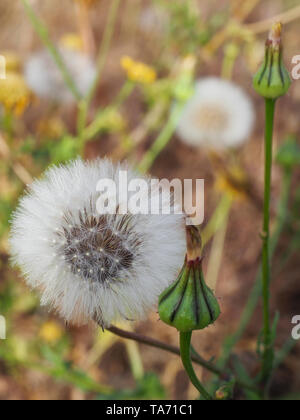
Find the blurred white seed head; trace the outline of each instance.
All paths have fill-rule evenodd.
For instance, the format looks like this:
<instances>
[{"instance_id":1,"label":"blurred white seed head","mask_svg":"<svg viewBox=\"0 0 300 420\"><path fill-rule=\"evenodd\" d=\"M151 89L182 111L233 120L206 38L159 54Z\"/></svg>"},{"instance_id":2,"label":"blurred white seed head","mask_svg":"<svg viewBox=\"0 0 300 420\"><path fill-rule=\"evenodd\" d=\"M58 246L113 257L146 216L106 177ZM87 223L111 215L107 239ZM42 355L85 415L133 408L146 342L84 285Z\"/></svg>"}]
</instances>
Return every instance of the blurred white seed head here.
<instances>
[{"instance_id":1,"label":"blurred white seed head","mask_svg":"<svg viewBox=\"0 0 300 420\"><path fill-rule=\"evenodd\" d=\"M252 131L255 118L254 108L250 98L247 95L240 87L228 81L213 77L200 80L196 83L194 96L189 100L184 109L180 120L178 124L177 131L182 140L186 143L193 146L201 146L213 149L219 149L234 148L240 146L247 141Z\"/></svg>"},{"instance_id":2,"label":"blurred white seed head","mask_svg":"<svg viewBox=\"0 0 300 420\"><path fill-rule=\"evenodd\" d=\"M183 215L102 215L97 213L96 204L99 194L95 191L98 181L105 178L112 179L118 184L120 171L126 169L120 165L114 166L109 160L99 160L87 163L79 159L68 165L49 169L41 180L36 180L22 199L13 217L10 241L13 260L22 270L29 285L40 290L42 305L49 305L70 323L84 324L93 319L104 327L110 326L111 322L124 319L135 320L142 319L157 302L158 296L168 285L174 281L183 261L185 250L185 233ZM128 182L136 176L133 171L128 171Z\"/></svg>"},{"instance_id":3,"label":"blurred white seed head","mask_svg":"<svg viewBox=\"0 0 300 420\"><path fill-rule=\"evenodd\" d=\"M161 35L166 32L166 29L169 23L169 18L167 13L161 8L152 5L142 9L139 20L139 29L143 32L149 35L154 36Z\"/></svg>"},{"instance_id":4,"label":"blurred white seed head","mask_svg":"<svg viewBox=\"0 0 300 420\"><path fill-rule=\"evenodd\" d=\"M72 95L67 86L60 71L48 51L44 50L32 55L28 60L25 66L25 78L32 91L39 97L56 102L65 104L70 103L74 100ZM79 92L83 95L87 94L95 78L96 70L94 63L89 57L80 52L60 47L59 51L64 62Z\"/></svg>"}]
</instances>

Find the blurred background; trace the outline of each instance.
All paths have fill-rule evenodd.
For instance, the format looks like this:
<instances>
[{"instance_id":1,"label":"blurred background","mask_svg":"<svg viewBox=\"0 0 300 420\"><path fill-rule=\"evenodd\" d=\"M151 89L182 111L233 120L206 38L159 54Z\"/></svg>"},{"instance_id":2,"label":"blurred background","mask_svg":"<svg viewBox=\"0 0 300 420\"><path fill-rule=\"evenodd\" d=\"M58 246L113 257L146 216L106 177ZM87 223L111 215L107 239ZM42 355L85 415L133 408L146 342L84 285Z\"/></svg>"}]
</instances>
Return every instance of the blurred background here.
<instances>
[{"instance_id":1,"label":"blurred background","mask_svg":"<svg viewBox=\"0 0 300 420\"><path fill-rule=\"evenodd\" d=\"M286 23L284 30L285 62L292 71L292 58L300 53L299 21L300 17L300 0L122 0L114 16L111 0L33 0L28 2L48 30L45 41L49 38L60 51L82 94L87 94L97 68L102 70L89 109L84 116L80 102L73 99L51 57L43 56L45 46L21 0L0 0L0 54L6 58L6 79L0 81L0 314L6 318L8 339L0 341L0 399L135 399L184 399L197 397L197 391L190 385L179 358L149 347L126 341L92 326L81 328L69 327L40 305L37 295L28 289L20 273L10 267L8 241L10 217L25 187L51 164L59 164L82 154L86 158L110 156L114 161L126 160L159 178L204 179L206 184L204 228L209 238L204 263L209 283L215 289L222 308L222 315L216 325L194 335L194 346L204 358L218 357L240 324L241 315L250 296L254 297L248 307L251 320L243 325L239 340L227 362L254 375L258 371L257 337L261 329L261 308L253 287L260 263L261 244L260 240L263 187L263 149L264 103L252 89L252 78L264 58L264 44L273 16ZM271 391L273 398L300 398L299 345L290 342L292 317L300 312L299 250L300 246L300 170L297 166L287 181L279 158L274 170L272 212L275 230L279 233L274 256L272 310L281 312L276 346L283 347L288 355L278 366ZM186 144L169 125L154 157L148 152L164 130L175 100L183 101L176 88L184 83L186 71L193 80L213 76L232 80L244 90L254 104L255 124L249 137L238 150L212 151ZM276 123L275 146L277 151L286 141L299 143L300 82L294 81L289 94L280 100ZM144 323L123 326L178 346L178 333L160 322L154 311ZM211 375L197 367L198 376L210 381ZM79 115L83 115L87 129L82 129ZM131 69L137 62L148 66ZM288 199L288 210L283 206Z\"/></svg>"}]
</instances>

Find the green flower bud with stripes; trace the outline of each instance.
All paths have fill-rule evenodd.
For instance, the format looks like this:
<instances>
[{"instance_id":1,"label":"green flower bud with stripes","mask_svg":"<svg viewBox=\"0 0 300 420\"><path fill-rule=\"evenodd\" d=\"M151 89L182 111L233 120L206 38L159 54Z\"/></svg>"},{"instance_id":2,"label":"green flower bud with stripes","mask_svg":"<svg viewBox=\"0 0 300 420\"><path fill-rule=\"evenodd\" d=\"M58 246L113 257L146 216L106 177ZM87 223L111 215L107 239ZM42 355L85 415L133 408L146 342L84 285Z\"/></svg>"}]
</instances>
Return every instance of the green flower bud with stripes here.
<instances>
[{"instance_id":1,"label":"green flower bud with stripes","mask_svg":"<svg viewBox=\"0 0 300 420\"><path fill-rule=\"evenodd\" d=\"M268 39L266 43L266 49L264 62L254 78L254 88L262 97L269 99L276 99L286 94L291 86L291 80L288 71L285 66L283 60L282 42L281 38L282 30L282 23L275 23L272 28Z\"/></svg>"},{"instance_id":2,"label":"green flower bud with stripes","mask_svg":"<svg viewBox=\"0 0 300 420\"><path fill-rule=\"evenodd\" d=\"M176 328L181 332L190 332L194 330L198 330L203 329L214 323L220 315L220 308L212 290L206 285L202 270L202 262L200 258L188 261L188 257L176 282L163 292L159 299L159 311L160 319L167 324Z\"/></svg>"}]
</instances>

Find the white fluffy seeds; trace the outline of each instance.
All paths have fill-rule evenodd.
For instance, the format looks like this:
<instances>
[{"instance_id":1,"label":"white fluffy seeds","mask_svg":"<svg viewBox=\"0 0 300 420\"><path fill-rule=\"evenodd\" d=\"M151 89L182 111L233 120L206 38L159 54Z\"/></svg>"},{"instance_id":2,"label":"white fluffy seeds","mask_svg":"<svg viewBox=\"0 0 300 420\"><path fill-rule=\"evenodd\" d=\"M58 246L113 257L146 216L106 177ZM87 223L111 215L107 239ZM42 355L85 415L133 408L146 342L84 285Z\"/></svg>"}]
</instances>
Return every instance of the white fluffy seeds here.
<instances>
[{"instance_id":1,"label":"white fluffy seeds","mask_svg":"<svg viewBox=\"0 0 300 420\"><path fill-rule=\"evenodd\" d=\"M35 181L31 186L28 193L22 198L19 206L13 217L10 242L14 263L21 267L29 285L40 290L42 304L50 306L69 322L77 324L83 324L93 319L105 327L120 319L142 319L157 302L158 296L168 285L174 281L183 261L185 250L185 236L183 215L97 215L96 204L99 195L96 191L96 185L100 179L107 178L115 180L118 186L119 171L127 168L114 165L107 160L99 160L89 164L78 160L66 166L54 167L47 171L43 179ZM136 176L132 171L128 171L128 181Z\"/></svg>"},{"instance_id":2,"label":"white fluffy seeds","mask_svg":"<svg viewBox=\"0 0 300 420\"><path fill-rule=\"evenodd\" d=\"M219 149L234 148L242 145L249 137L253 128L255 117L254 109L251 100L240 87L230 82L212 77L200 80L196 83L194 96L188 102L185 107L177 128L177 131L182 140L186 143L193 146L201 146L213 149Z\"/></svg>"},{"instance_id":3,"label":"white fluffy seeds","mask_svg":"<svg viewBox=\"0 0 300 420\"><path fill-rule=\"evenodd\" d=\"M61 103L71 103L74 99L70 91L65 83L61 73L54 62L48 51L44 50L32 55L27 62L25 68L25 76L27 83L35 94L39 97ZM90 58L79 52L70 50L63 48L58 48L61 56L79 92L84 95L88 92L95 78L96 70L94 63Z\"/></svg>"}]
</instances>

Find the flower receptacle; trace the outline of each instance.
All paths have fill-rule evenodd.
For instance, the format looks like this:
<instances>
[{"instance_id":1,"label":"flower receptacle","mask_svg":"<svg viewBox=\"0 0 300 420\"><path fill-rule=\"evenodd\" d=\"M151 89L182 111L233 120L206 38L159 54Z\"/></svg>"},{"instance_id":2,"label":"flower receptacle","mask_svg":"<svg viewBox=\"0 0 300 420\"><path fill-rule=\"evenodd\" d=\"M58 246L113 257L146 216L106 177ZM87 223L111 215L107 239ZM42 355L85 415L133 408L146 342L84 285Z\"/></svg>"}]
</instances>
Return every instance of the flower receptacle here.
<instances>
[{"instance_id":1,"label":"flower receptacle","mask_svg":"<svg viewBox=\"0 0 300 420\"><path fill-rule=\"evenodd\" d=\"M176 282L163 292L159 299L159 313L161 320L170 325L175 327L179 332L187 332L204 329L216 321L220 314L220 307L211 289L206 285L202 271L201 259L193 261L187 261Z\"/></svg>"}]
</instances>

